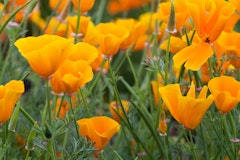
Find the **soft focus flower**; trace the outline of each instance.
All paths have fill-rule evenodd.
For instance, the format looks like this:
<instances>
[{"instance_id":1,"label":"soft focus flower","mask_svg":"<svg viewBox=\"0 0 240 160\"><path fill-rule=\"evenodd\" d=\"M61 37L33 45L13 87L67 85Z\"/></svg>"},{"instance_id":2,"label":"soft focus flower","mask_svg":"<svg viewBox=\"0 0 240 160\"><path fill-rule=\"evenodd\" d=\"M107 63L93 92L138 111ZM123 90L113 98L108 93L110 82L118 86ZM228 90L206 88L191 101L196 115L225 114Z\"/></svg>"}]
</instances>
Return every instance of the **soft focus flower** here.
<instances>
[{"instance_id":1,"label":"soft focus flower","mask_svg":"<svg viewBox=\"0 0 240 160\"><path fill-rule=\"evenodd\" d=\"M107 23L101 23L96 26L96 29L99 31L100 35L100 50L102 54L109 58L110 58L117 53L123 40L128 37L129 33L127 29L126 28L116 24L109 22Z\"/></svg>"},{"instance_id":2,"label":"soft focus flower","mask_svg":"<svg viewBox=\"0 0 240 160\"><path fill-rule=\"evenodd\" d=\"M91 22L91 17L81 16L80 17L79 27L77 32L79 33L77 34L80 34L79 38L82 39L84 38L86 33L87 33L89 23ZM66 19L66 21L70 24L71 30L74 32L72 33L73 35L76 31L76 29L78 17L77 15L73 16L68 16Z\"/></svg>"},{"instance_id":3,"label":"soft focus flower","mask_svg":"<svg viewBox=\"0 0 240 160\"><path fill-rule=\"evenodd\" d=\"M99 52L97 48L87 43L83 42L78 42L77 44L73 45L72 50L68 57L69 60L74 61L83 60L87 62L89 64L91 64L98 56Z\"/></svg>"},{"instance_id":4,"label":"soft focus flower","mask_svg":"<svg viewBox=\"0 0 240 160\"><path fill-rule=\"evenodd\" d=\"M89 65L86 61L80 60L76 61L72 61L67 59L64 62L58 70L54 73L52 79L51 77L50 82L53 92L56 94L60 94L63 92L69 95L71 95L79 89L79 87L85 86L86 83L92 80L93 76L92 68Z\"/></svg>"},{"instance_id":5,"label":"soft focus flower","mask_svg":"<svg viewBox=\"0 0 240 160\"><path fill-rule=\"evenodd\" d=\"M187 21L187 17L188 19L190 15L190 13L189 9L187 5L187 1L178 0L174 0L174 6L176 21L176 28L178 32L184 25ZM159 9L158 16L159 20L160 20L166 23L168 22L169 17L171 10L171 1L167 2L163 2L159 4Z\"/></svg>"},{"instance_id":6,"label":"soft focus flower","mask_svg":"<svg viewBox=\"0 0 240 160\"><path fill-rule=\"evenodd\" d=\"M155 81L151 81L151 85L153 94L154 102L155 105L158 106L160 100L159 87L162 87L163 86L163 82L162 78L160 74L157 74L157 80Z\"/></svg>"},{"instance_id":7,"label":"soft focus flower","mask_svg":"<svg viewBox=\"0 0 240 160\"><path fill-rule=\"evenodd\" d=\"M0 85L0 123L3 123L9 120L12 114L14 107L15 104L24 92L24 85L23 81L12 80L5 85Z\"/></svg>"},{"instance_id":8,"label":"soft focus flower","mask_svg":"<svg viewBox=\"0 0 240 160\"><path fill-rule=\"evenodd\" d=\"M198 70L207 60L213 53L212 45L217 39L223 30L226 23L228 19L234 12L234 8L231 4L224 0L214 0L210 1L206 0L198 1L193 0L189 0L189 6L191 14L192 19L197 32L202 41L200 43L194 44L183 49L174 55L173 60L176 66L180 67L183 63L187 69Z\"/></svg>"},{"instance_id":9,"label":"soft focus flower","mask_svg":"<svg viewBox=\"0 0 240 160\"><path fill-rule=\"evenodd\" d=\"M120 49L126 49L133 45L141 35L141 33L144 33L146 29L144 24L142 22L132 19L134 18L130 18L128 19L118 19L116 22L116 24L124 27L129 31L129 33L128 37L123 40L120 46Z\"/></svg>"},{"instance_id":10,"label":"soft focus flower","mask_svg":"<svg viewBox=\"0 0 240 160\"><path fill-rule=\"evenodd\" d=\"M143 6L152 1L148 0L110 0L108 3L108 9L109 13L114 14L118 13L119 12L125 12L129 10Z\"/></svg>"},{"instance_id":11,"label":"soft focus flower","mask_svg":"<svg viewBox=\"0 0 240 160\"><path fill-rule=\"evenodd\" d=\"M49 0L49 5L51 9L55 9L58 5L57 12L60 13L62 11L67 4L68 2L68 0ZM80 9L81 13L83 13L87 12L93 7L95 0L80 0ZM79 0L71 0L73 4L75 9L78 10L78 9L79 3L78 5Z\"/></svg>"},{"instance_id":12,"label":"soft focus flower","mask_svg":"<svg viewBox=\"0 0 240 160\"><path fill-rule=\"evenodd\" d=\"M72 40L64 38L54 35L41 35L43 36L21 38L17 40L14 44L18 49L21 54L28 62L33 71L42 77L42 78L47 79L51 78L51 76L59 67L67 57L69 53L69 50L72 44Z\"/></svg>"},{"instance_id":13,"label":"soft focus flower","mask_svg":"<svg viewBox=\"0 0 240 160\"><path fill-rule=\"evenodd\" d=\"M89 138L93 143L95 143L94 145L97 150L100 151L106 146L114 134L116 134L120 128L120 126L117 122L110 118L105 116L96 116L94 117L88 118L84 118L77 121L77 122L79 126L79 131L82 136L85 137Z\"/></svg>"},{"instance_id":14,"label":"soft focus flower","mask_svg":"<svg viewBox=\"0 0 240 160\"><path fill-rule=\"evenodd\" d=\"M119 114L123 119L124 117L124 113L120 105L120 104L115 101L112 101L109 106L109 109L112 116L114 120L117 120L115 121L120 122L121 118L120 120ZM124 100L121 100L121 102L126 113L128 113L129 109L129 102Z\"/></svg>"},{"instance_id":15,"label":"soft focus flower","mask_svg":"<svg viewBox=\"0 0 240 160\"><path fill-rule=\"evenodd\" d=\"M80 0L80 9L81 13L84 13L89 11L93 6L95 2L95 0ZM79 7L79 0L72 0L72 2L74 6L74 7L77 11Z\"/></svg>"},{"instance_id":16,"label":"soft focus flower","mask_svg":"<svg viewBox=\"0 0 240 160\"><path fill-rule=\"evenodd\" d=\"M232 77L228 76L220 76L222 77L218 77L211 79L208 83L209 89L211 92L214 98L215 104L219 111L223 114L227 113L230 111L239 103L240 99L240 82L239 82Z\"/></svg>"},{"instance_id":17,"label":"soft focus flower","mask_svg":"<svg viewBox=\"0 0 240 160\"><path fill-rule=\"evenodd\" d=\"M179 84L170 84L166 86L162 87L159 88L159 91L164 103L168 108L171 114L179 123L183 124L185 128L190 129L194 129L198 126L202 119L203 119L204 115L212 103L213 99L212 94L207 97L207 90L208 90L207 86L204 86L199 94L197 98L196 97L195 92L195 88L193 83L192 81L190 89L187 94L186 96L182 96Z\"/></svg>"}]
</instances>

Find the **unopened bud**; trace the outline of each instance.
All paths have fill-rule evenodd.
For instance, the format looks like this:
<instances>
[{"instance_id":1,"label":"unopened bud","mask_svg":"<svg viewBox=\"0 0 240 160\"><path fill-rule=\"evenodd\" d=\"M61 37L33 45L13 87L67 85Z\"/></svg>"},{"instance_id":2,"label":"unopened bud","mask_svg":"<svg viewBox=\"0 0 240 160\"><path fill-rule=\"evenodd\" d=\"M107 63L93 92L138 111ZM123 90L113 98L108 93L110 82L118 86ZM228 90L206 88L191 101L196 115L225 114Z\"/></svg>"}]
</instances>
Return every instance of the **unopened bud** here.
<instances>
[{"instance_id":1,"label":"unopened bud","mask_svg":"<svg viewBox=\"0 0 240 160\"><path fill-rule=\"evenodd\" d=\"M159 127L158 126L159 135L162 136L166 136L167 134L167 125L164 111L163 113L160 114Z\"/></svg>"},{"instance_id":2,"label":"unopened bud","mask_svg":"<svg viewBox=\"0 0 240 160\"><path fill-rule=\"evenodd\" d=\"M34 140L36 136L36 131L35 126L38 124L36 123L35 123L32 128L28 136L27 141L25 148L27 150L34 150L35 149L34 144Z\"/></svg>"},{"instance_id":3,"label":"unopened bud","mask_svg":"<svg viewBox=\"0 0 240 160\"><path fill-rule=\"evenodd\" d=\"M171 34L173 34L177 32L176 28L176 24L175 11L174 4L173 0L171 2L171 4L170 17L169 17L167 26L166 31L167 32Z\"/></svg>"},{"instance_id":4,"label":"unopened bud","mask_svg":"<svg viewBox=\"0 0 240 160\"><path fill-rule=\"evenodd\" d=\"M15 130L18 120L19 113L19 109L20 105L17 105L15 108L10 120L8 126L8 130L14 132L15 132Z\"/></svg>"}]
</instances>

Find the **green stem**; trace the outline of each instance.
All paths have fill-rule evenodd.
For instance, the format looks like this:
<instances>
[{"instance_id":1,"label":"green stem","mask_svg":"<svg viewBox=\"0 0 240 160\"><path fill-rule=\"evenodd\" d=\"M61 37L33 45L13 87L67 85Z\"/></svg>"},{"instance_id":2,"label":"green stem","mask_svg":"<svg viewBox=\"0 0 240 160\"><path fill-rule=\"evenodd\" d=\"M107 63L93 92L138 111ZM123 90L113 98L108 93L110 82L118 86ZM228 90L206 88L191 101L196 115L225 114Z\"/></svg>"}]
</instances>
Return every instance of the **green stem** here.
<instances>
[{"instance_id":1,"label":"green stem","mask_svg":"<svg viewBox=\"0 0 240 160\"><path fill-rule=\"evenodd\" d=\"M56 160L56 155L53 145L53 139L51 138L48 142L48 151L50 152L52 159L52 160Z\"/></svg>"},{"instance_id":2,"label":"green stem","mask_svg":"<svg viewBox=\"0 0 240 160\"><path fill-rule=\"evenodd\" d=\"M75 128L77 135L78 139L80 139L80 137L78 129L78 125L76 121L75 115L72 104L72 100L70 96L69 98L70 100L70 105L73 118Z\"/></svg>"},{"instance_id":3,"label":"green stem","mask_svg":"<svg viewBox=\"0 0 240 160\"><path fill-rule=\"evenodd\" d=\"M205 155L205 159L208 160L208 151L206 143L204 131L203 130L203 126L201 122L200 127L201 134L203 141L204 149Z\"/></svg>"},{"instance_id":4,"label":"green stem","mask_svg":"<svg viewBox=\"0 0 240 160\"><path fill-rule=\"evenodd\" d=\"M35 123L34 119L24 110L26 109L24 109L21 107L19 108L21 113L27 118L32 125L36 124Z\"/></svg>"},{"instance_id":5,"label":"green stem","mask_svg":"<svg viewBox=\"0 0 240 160\"><path fill-rule=\"evenodd\" d=\"M46 106L47 110L48 118L49 125L51 125L52 121L52 113L51 115L52 112L50 102L50 93L49 89L50 91L49 80L47 80L45 81L46 85Z\"/></svg>"},{"instance_id":6,"label":"green stem","mask_svg":"<svg viewBox=\"0 0 240 160\"><path fill-rule=\"evenodd\" d=\"M88 92L87 96L91 94L93 89L96 87L97 83L99 80L103 72L104 66L107 60L105 59L104 58L102 64L101 62L100 70L97 75L97 76L94 80Z\"/></svg>"},{"instance_id":7,"label":"green stem","mask_svg":"<svg viewBox=\"0 0 240 160\"><path fill-rule=\"evenodd\" d=\"M165 58L165 74L164 81L164 85L167 85L168 83L168 71L169 67L168 69L169 63L169 55L170 51L169 53L170 47L170 42L171 36L169 33L168 37L168 41L166 53Z\"/></svg>"},{"instance_id":8,"label":"green stem","mask_svg":"<svg viewBox=\"0 0 240 160\"><path fill-rule=\"evenodd\" d=\"M83 101L84 105L85 105L88 116L91 116L87 102L85 97L83 93L81 88L79 88L79 91Z\"/></svg>"},{"instance_id":9,"label":"green stem","mask_svg":"<svg viewBox=\"0 0 240 160\"><path fill-rule=\"evenodd\" d=\"M129 54L130 54L127 50L126 55L126 57L130 66L132 72L135 82L136 87L138 88L139 86L139 84L135 69L134 68L131 60Z\"/></svg>"},{"instance_id":10,"label":"green stem","mask_svg":"<svg viewBox=\"0 0 240 160\"><path fill-rule=\"evenodd\" d=\"M98 7L98 11L96 12L97 14L96 21L95 19L95 24L96 24L100 23L102 19L103 13L104 12L107 0L102 0L98 2L100 3Z\"/></svg>"},{"instance_id":11,"label":"green stem","mask_svg":"<svg viewBox=\"0 0 240 160\"><path fill-rule=\"evenodd\" d=\"M80 6L81 0L78 0L78 13L77 17L78 15L77 20L76 29L75 33L76 37L75 36L74 42L77 43L78 41L78 36L77 36L79 32L80 24L81 11Z\"/></svg>"},{"instance_id":12,"label":"green stem","mask_svg":"<svg viewBox=\"0 0 240 160\"><path fill-rule=\"evenodd\" d=\"M64 94L61 98L60 105L58 109L57 116L58 118L60 114L60 113L63 103L65 95Z\"/></svg>"},{"instance_id":13,"label":"green stem","mask_svg":"<svg viewBox=\"0 0 240 160\"><path fill-rule=\"evenodd\" d=\"M191 142L191 149L194 155L194 159L197 160L198 159L196 153L194 146L193 138L192 133L191 129L190 131L189 129L190 142L191 140L190 144Z\"/></svg>"}]
</instances>

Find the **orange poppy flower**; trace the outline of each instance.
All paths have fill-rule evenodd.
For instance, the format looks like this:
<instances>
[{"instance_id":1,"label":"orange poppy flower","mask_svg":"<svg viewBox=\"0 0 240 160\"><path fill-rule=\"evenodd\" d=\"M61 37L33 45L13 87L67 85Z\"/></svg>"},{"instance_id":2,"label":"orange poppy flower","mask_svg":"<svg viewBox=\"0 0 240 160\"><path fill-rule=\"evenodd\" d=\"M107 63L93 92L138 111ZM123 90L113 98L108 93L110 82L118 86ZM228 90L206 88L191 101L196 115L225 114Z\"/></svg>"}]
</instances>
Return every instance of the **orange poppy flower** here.
<instances>
[{"instance_id":1,"label":"orange poppy flower","mask_svg":"<svg viewBox=\"0 0 240 160\"><path fill-rule=\"evenodd\" d=\"M212 103L213 99L212 94L207 97L207 90L208 90L207 86L204 86L199 94L197 98L196 99L195 92L195 88L193 83L192 81L190 89L187 94L186 96L182 96L179 84L170 84L166 86L158 88L163 101L169 110L171 114L179 123L183 124L185 128L190 129L195 129L200 123L204 116L204 115Z\"/></svg>"},{"instance_id":2,"label":"orange poppy flower","mask_svg":"<svg viewBox=\"0 0 240 160\"><path fill-rule=\"evenodd\" d=\"M116 24L110 22L108 23L101 23L96 26L97 31L100 33L100 50L103 55L110 58L117 53L123 40L128 37L129 33L127 29L126 28Z\"/></svg>"},{"instance_id":3,"label":"orange poppy flower","mask_svg":"<svg viewBox=\"0 0 240 160\"><path fill-rule=\"evenodd\" d=\"M119 105L116 101L112 101L109 106L109 109L112 116L114 120L117 120L115 121L120 122L120 120L121 120L119 116L120 115L122 117L124 117L124 114L122 109L121 108L120 103ZM121 101L121 102L126 113L128 112L129 108L129 102L124 100ZM118 115L117 113L118 113L120 114Z\"/></svg>"},{"instance_id":4,"label":"orange poppy flower","mask_svg":"<svg viewBox=\"0 0 240 160\"><path fill-rule=\"evenodd\" d=\"M103 55L100 51L98 55L98 57L94 60L95 61L91 63L91 68L92 66L93 71L98 72L100 71L101 67L102 64L104 59L103 60ZM103 67L103 73L107 73L107 72L109 68L109 64L110 63L106 62Z\"/></svg>"},{"instance_id":5,"label":"orange poppy flower","mask_svg":"<svg viewBox=\"0 0 240 160\"><path fill-rule=\"evenodd\" d=\"M91 21L91 17L81 16L80 17L80 22L78 32L79 35L80 33L80 38L83 39L88 29L88 26ZM77 15L75 16L68 16L66 19L66 20L70 25L71 28L74 34L76 31L76 29L78 17Z\"/></svg>"},{"instance_id":6,"label":"orange poppy flower","mask_svg":"<svg viewBox=\"0 0 240 160\"><path fill-rule=\"evenodd\" d=\"M208 83L209 89L211 92L214 98L215 104L218 109L220 112L220 113L224 114L232 110L240 101L240 82L239 82L232 77L228 76L220 76L222 77L218 77L211 79Z\"/></svg>"},{"instance_id":7,"label":"orange poppy flower","mask_svg":"<svg viewBox=\"0 0 240 160\"><path fill-rule=\"evenodd\" d=\"M87 62L89 64L91 64L98 56L99 52L97 48L87 43L83 42L78 42L78 43L74 45L70 54L68 58L69 60L74 61L83 60Z\"/></svg>"},{"instance_id":8,"label":"orange poppy flower","mask_svg":"<svg viewBox=\"0 0 240 160\"><path fill-rule=\"evenodd\" d=\"M23 81L12 80L5 85L0 85L0 123L3 123L9 120L12 114L14 107L15 104L24 92L24 85Z\"/></svg>"},{"instance_id":9,"label":"orange poppy flower","mask_svg":"<svg viewBox=\"0 0 240 160\"><path fill-rule=\"evenodd\" d=\"M174 6L176 21L176 29L179 31L184 25L187 21L187 17L188 19L190 15L190 13L189 9L187 5L187 1L178 0L174 0ZM168 21L171 9L171 1L167 2L163 2L159 4L159 8L158 15L159 20L163 21L163 22L167 23Z\"/></svg>"},{"instance_id":10,"label":"orange poppy flower","mask_svg":"<svg viewBox=\"0 0 240 160\"><path fill-rule=\"evenodd\" d=\"M126 49L128 48L136 42L138 38L144 34L146 30L146 28L144 24L142 22L134 20L133 18L128 18L130 19L118 19L116 22L116 24L124 27L129 31L129 33L128 37L123 40L120 46L120 49Z\"/></svg>"},{"instance_id":11,"label":"orange poppy flower","mask_svg":"<svg viewBox=\"0 0 240 160\"><path fill-rule=\"evenodd\" d=\"M173 60L176 66L180 67L184 63L185 68L197 71L207 60L213 53L212 44L219 36L223 30L226 23L228 19L234 12L235 7L228 2L224 0L211 0L213 1L201 0L202 1L189 0L189 6L191 14L192 19L197 32L202 41L200 43L194 44L183 49L174 55Z\"/></svg>"},{"instance_id":12,"label":"orange poppy flower","mask_svg":"<svg viewBox=\"0 0 240 160\"><path fill-rule=\"evenodd\" d=\"M80 60L76 61L72 61L67 59L64 62L58 70L54 73L52 79L51 77L50 82L53 92L57 94L61 94L63 92L69 95L71 95L79 89L79 87L83 86L88 82L92 80L93 76L92 68L90 67L86 61Z\"/></svg>"},{"instance_id":13,"label":"orange poppy flower","mask_svg":"<svg viewBox=\"0 0 240 160\"><path fill-rule=\"evenodd\" d=\"M81 13L84 13L89 11L93 6L95 2L95 0L81 0L80 3L80 9ZM79 3L78 5L79 0L72 0L72 2L74 6L75 9L78 10Z\"/></svg>"},{"instance_id":14,"label":"orange poppy flower","mask_svg":"<svg viewBox=\"0 0 240 160\"><path fill-rule=\"evenodd\" d=\"M21 38L19 39L14 43L17 48L22 55L28 62L33 71L42 77L42 78L47 79L51 78L51 76L59 67L67 57L72 45L72 40L64 38L54 35L41 35L43 36Z\"/></svg>"},{"instance_id":15,"label":"orange poppy flower","mask_svg":"<svg viewBox=\"0 0 240 160\"><path fill-rule=\"evenodd\" d=\"M57 11L59 14L62 11L67 4L68 2L68 0L49 0L49 5L51 9L55 9L56 6L59 5ZM93 7L95 0L81 0L80 3L80 7L81 13L83 13L87 12ZM71 0L73 4L75 9L78 10L78 5L79 7L78 1L80 0Z\"/></svg>"},{"instance_id":16,"label":"orange poppy flower","mask_svg":"<svg viewBox=\"0 0 240 160\"><path fill-rule=\"evenodd\" d=\"M96 116L94 117L88 118L84 118L77 121L77 122L79 126L79 131L82 136L85 137L89 138L93 143L95 143L94 145L97 150L100 151L106 146L114 134L116 134L120 128L120 126L117 122L110 118L105 116Z\"/></svg>"}]
</instances>

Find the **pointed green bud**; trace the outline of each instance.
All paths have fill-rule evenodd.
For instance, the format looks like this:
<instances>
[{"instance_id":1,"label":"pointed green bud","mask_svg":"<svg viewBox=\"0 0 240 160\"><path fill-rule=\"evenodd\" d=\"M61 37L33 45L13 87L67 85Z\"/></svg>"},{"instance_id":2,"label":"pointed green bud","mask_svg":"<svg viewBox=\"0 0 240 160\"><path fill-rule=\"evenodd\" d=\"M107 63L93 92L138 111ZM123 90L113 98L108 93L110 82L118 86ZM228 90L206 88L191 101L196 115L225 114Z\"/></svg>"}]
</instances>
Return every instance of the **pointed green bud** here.
<instances>
[{"instance_id":1,"label":"pointed green bud","mask_svg":"<svg viewBox=\"0 0 240 160\"><path fill-rule=\"evenodd\" d=\"M28 136L27 141L25 148L27 150L34 150L35 149L34 144L34 140L36 136L36 129L35 128L37 124L36 121L32 128Z\"/></svg>"},{"instance_id":2,"label":"pointed green bud","mask_svg":"<svg viewBox=\"0 0 240 160\"><path fill-rule=\"evenodd\" d=\"M18 120L19 114L20 108L19 110L20 106L21 105L17 105L15 108L10 120L8 126L8 130L14 132L15 132L16 127Z\"/></svg>"},{"instance_id":3,"label":"pointed green bud","mask_svg":"<svg viewBox=\"0 0 240 160\"><path fill-rule=\"evenodd\" d=\"M170 17L169 17L167 26L166 31L167 32L171 34L173 34L177 32L176 27L176 22L175 13L175 9L173 0L171 2L171 6Z\"/></svg>"}]
</instances>

